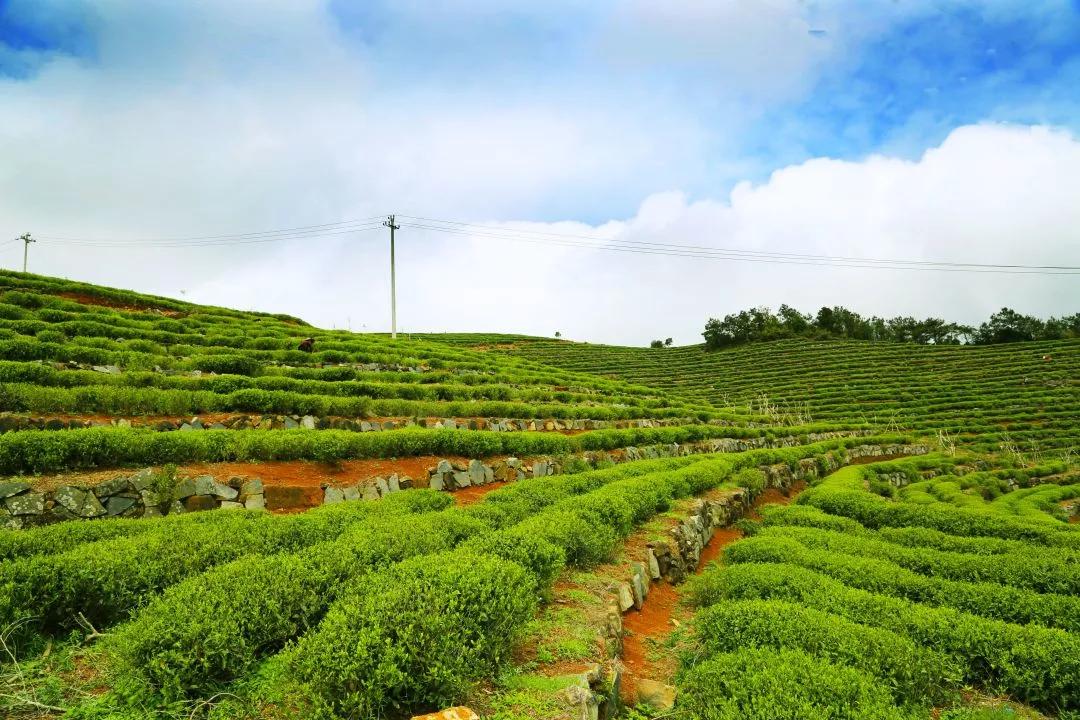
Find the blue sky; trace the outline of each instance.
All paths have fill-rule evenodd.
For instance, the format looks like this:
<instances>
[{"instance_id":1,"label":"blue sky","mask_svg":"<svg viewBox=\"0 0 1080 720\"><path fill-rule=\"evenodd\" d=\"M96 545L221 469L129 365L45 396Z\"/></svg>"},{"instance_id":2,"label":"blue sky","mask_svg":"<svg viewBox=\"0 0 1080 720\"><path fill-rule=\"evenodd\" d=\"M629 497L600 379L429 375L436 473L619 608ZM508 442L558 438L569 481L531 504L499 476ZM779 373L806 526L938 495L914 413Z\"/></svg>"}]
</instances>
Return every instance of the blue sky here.
<instances>
[{"instance_id":1,"label":"blue sky","mask_svg":"<svg viewBox=\"0 0 1080 720\"><path fill-rule=\"evenodd\" d=\"M957 213L978 216L990 190L980 187L985 175L1036 173L1045 147L1066 158L1080 125L1080 2L992 0L714 0L710 2L425 0L226 0L186 3L157 0L0 0L0 151L8 161L0 174L0 212L16 231L122 237L234 232L324 222L391 211L486 222L576 223L584 229L645 226L664 242L707 241L723 229L728 246L743 232L751 246L805 248L799 223L781 232L743 218L763 211L739 201L787 207L784 177L797 184L823 172L834 191L851 172L870 184L931 182L905 178L907 172L971 178L942 208L941 195L926 198L918 234L891 224L905 210L873 197L874 215L857 239L813 241L903 254L966 253L972 247L955 232ZM240 256L224 251L213 260L176 258L162 291L209 282ZM752 292L717 292L704 275L697 304L715 315L750 303ZM1055 207L1035 215L1029 197L1010 220L1037 235L1062 220ZM1004 236L995 252L1002 256L1060 252L1073 238L1049 232L1044 246L1012 246ZM957 299L973 315L997 304L987 284ZM71 257L51 256L43 245L39 253L56 271L87 266ZM825 195L813 207L797 204L804 226L835 199ZM1051 282L1039 308L1077 294ZM122 265L93 266L102 281L126 277ZM268 269L239 292L249 298L267 284ZM499 317L498 326L517 330L523 308ZM823 220L839 220L864 209L836 205ZM418 235L426 257L450 248ZM629 275L658 271L656 263L621 266ZM546 268L563 276L576 262L562 257ZM742 266L730 268L749 288L759 281ZM892 303L910 312L919 302L906 296ZM966 165L939 169L938 154ZM322 260L332 266L339 247L331 247ZM587 331L604 327L599 313ZM982 175L969 173L984 158Z\"/></svg>"},{"instance_id":2,"label":"blue sky","mask_svg":"<svg viewBox=\"0 0 1080 720\"><path fill-rule=\"evenodd\" d=\"M805 77L774 92L775 77L757 67L762 56L748 52L736 66L712 56L709 39L685 35L678 22L711 21L710 12L667 13L674 30L634 58L644 28L620 26L621 3L353 2L334 0L323 8L356 58L370 68L369 92L405 97L468 99L480 105L540 96L558 104L649 105L690 118L701 139L696 147L701 161L683 169L664 168L660 178L698 197L727 191L739 179L762 179L777 168L820 156L849 159L881 152L912 158L941 142L955 127L988 120L1077 128L1080 111L1080 5L1076 2L812 2L791 4L785 19L805 25L807 45L821 45L814 62L792 66ZM110 41L109 14L98 8L126 4L77 1L3 0L0 4L0 73L30 84L45 63L65 54L89 66L99 63L101 45ZM574 218L593 222L633 211L645 189L629 182L623 191L606 191L603 205L554 192L534 209L538 219ZM140 11L116 14L148 37L167 31L176 6L150 1ZM154 64L141 68L142 82L154 83ZM161 57L160 81L168 81L168 62ZM784 52L783 48L762 47L761 53Z\"/></svg>"}]
</instances>

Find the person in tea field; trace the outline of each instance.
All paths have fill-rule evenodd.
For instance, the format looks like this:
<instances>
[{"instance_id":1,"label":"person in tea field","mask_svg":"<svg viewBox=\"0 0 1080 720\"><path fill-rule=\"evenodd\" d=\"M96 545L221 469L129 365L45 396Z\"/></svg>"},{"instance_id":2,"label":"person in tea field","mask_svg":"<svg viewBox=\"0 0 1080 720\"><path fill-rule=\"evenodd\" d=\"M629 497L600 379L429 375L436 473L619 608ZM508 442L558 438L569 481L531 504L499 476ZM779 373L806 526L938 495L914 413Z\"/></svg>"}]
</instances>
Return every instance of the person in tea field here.
<instances>
[{"instance_id":1,"label":"person in tea field","mask_svg":"<svg viewBox=\"0 0 1080 720\"><path fill-rule=\"evenodd\" d=\"M314 338L309 337L302 340L298 348L300 351L309 353L313 352L314 346Z\"/></svg>"}]
</instances>

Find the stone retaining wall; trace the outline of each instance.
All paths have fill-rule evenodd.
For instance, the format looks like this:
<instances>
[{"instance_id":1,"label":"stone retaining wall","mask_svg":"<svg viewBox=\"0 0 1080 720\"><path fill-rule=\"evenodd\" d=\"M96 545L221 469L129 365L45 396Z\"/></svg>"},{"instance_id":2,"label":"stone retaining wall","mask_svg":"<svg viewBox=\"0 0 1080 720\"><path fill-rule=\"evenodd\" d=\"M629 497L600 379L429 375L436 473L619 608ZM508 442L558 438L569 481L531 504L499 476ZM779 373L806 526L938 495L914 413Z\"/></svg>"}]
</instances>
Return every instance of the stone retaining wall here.
<instances>
[{"instance_id":1,"label":"stone retaining wall","mask_svg":"<svg viewBox=\"0 0 1080 720\"><path fill-rule=\"evenodd\" d=\"M641 610L653 582L666 581L673 584L681 583L697 569L703 550L718 529L729 526L747 512L757 494L747 488L737 488L719 498L696 500L685 517L669 531L671 539L649 543L644 557L630 563L626 581L618 584L613 590L608 601L607 646L622 649L622 615L632 609ZM922 445L864 445L847 449L842 460L832 453L826 455L821 462L814 458L801 459L794 470L786 464L766 465L759 468L766 475L766 487L787 491L798 481L807 481L832 472L857 458L926 454L930 449ZM666 711L674 701L674 688L647 679L654 709Z\"/></svg>"},{"instance_id":2,"label":"stone retaining wall","mask_svg":"<svg viewBox=\"0 0 1080 720\"><path fill-rule=\"evenodd\" d=\"M421 418L409 417L370 419L305 415L235 414L220 422L213 422L196 416L189 419L151 419L139 417L123 417L107 420L18 414L0 412L0 433L28 430L59 430L98 427L143 427L163 432L167 431L269 429L333 429L361 432L395 430L407 427L483 430L498 432L554 432L663 427L700 424L698 420L690 418L633 419L611 420L535 418L529 419L497 418ZM709 424L725 425L729 423L717 421Z\"/></svg>"},{"instance_id":3,"label":"stone retaining wall","mask_svg":"<svg viewBox=\"0 0 1080 720\"><path fill-rule=\"evenodd\" d=\"M512 457L486 462L475 458L464 463L443 459L426 471L426 478L412 478L399 474L364 479L351 486L298 487L264 484L259 477L231 477L225 484L208 475L167 480L150 468L120 475L91 487L66 486L47 492L38 491L25 481L0 482L0 527L19 528L76 519L96 519L112 517L153 517L184 512L232 508L294 510L350 500L374 500L394 492L418 487L452 491L494 482L515 481L562 473L565 457L538 457L527 461ZM637 460L720 452L739 452L753 449L787 447L799 444L804 438L793 436L773 439L757 438L747 439L717 438L695 443L629 447L618 450L588 452L573 456L592 467ZM851 433L821 433L804 437L807 442L817 442Z\"/></svg>"}]
</instances>

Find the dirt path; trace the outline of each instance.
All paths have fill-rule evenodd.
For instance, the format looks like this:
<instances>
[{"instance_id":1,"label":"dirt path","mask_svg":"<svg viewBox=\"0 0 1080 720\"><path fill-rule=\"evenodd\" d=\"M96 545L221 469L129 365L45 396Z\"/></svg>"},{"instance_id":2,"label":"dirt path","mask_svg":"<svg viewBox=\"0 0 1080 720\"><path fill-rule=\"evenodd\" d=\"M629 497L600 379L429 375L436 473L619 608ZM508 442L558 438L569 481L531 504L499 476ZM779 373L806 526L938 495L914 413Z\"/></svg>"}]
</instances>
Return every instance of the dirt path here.
<instances>
[{"instance_id":1,"label":"dirt path","mask_svg":"<svg viewBox=\"0 0 1080 720\"><path fill-rule=\"evenodd\" d=\"M639 679L671 679L676 671L678 662L676 655L666 645L673 632L690 620L692 612L680 603L684 585L672 585L663 580L653 583L641 610L631 610L623 616L624 637L622 658L625 669L622 688L624 702L633 706L638 700L636 684ZM704 548L695 573L699 574L712 562L722 555L724 548L742 537L742 532L732 527L718 529ZM807 485L800 481L787 494L771 487L755 499L747 515L751 519L760 519L759 508L765 505L782 505L790 503Z\"/></svg>"}]
</instances>

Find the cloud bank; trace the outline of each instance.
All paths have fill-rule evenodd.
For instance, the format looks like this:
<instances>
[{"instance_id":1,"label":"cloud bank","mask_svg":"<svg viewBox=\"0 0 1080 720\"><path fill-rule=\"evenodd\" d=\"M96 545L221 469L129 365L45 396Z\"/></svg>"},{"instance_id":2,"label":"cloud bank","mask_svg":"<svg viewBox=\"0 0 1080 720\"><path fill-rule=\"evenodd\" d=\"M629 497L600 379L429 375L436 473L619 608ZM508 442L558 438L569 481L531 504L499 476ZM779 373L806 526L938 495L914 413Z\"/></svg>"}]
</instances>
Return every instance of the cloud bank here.
<instances>
[{"instance_id":1,"label":"cloud bank","mask_svg":"<svg viewBox=\"0 0 1080 720\"><path fill-rule=\"evenodd\" d=\"M868 14L862 2L819 7L795 2L703 6L512 4L449 3L433 15L425 3L240 2L177 7L167 3L53 3L20 1L0 14L0 239L28 231L44 236L121 239L251 232L395 212L509 227L653 242L811 254L997 263L1078 265L1080 152L1071 101L1061 89L1080 63L1064 51L1074 17L1050 2L1023 16L1056 28L1045 53L986 63L994 37L964 43L972 58L962 67L967 87L963 114L925 86L929 76L944 87L961 82L955 65L892 68L882 51L910 34L925 43L938 4L909 3ZM404 329L552 333L583 340L642 344L657 336L695 343L706 319L755 305L846 305L864 313L935 315L976 323L1004 304L1041 315L1080 311L1080 285L1075 277L892 271L723 261L610 252L405 229L398 235L399 322ZM40 243L31 250L31 270L212 303L295 314L321 325L385 331L390 323L386 234L369 232L271 244L210 248L109 248ZM1007 28L1027 6L1006 3L978 14L979 27ZM0 264L20 265L21 245L0 246ZM870 113L868 97L887 109Z\"/></svg>"}]
</instances>

